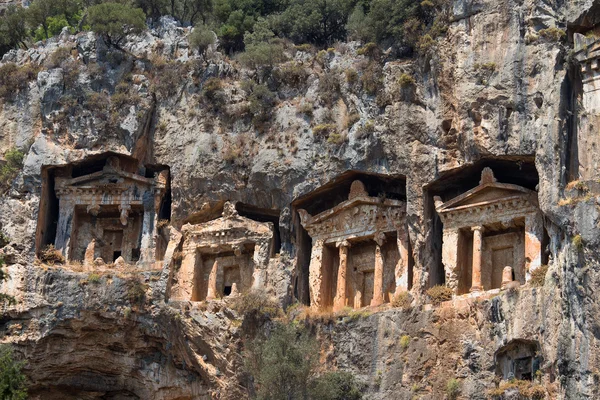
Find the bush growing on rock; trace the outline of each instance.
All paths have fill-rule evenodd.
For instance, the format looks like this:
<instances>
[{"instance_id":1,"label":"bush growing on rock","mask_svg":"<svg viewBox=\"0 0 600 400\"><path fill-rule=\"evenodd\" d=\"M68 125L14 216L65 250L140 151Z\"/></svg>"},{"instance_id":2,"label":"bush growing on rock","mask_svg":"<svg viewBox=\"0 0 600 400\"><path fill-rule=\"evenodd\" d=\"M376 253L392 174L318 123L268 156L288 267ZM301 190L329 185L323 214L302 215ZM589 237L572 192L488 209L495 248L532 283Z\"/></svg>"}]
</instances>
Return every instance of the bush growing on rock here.
<instances>
[{"instance_id":1,"label":"bush growing on rock","mask_svg":"<svg viewBox=\"0 0 600 400\"><path fill-rule=\"evenodd\" d=\"M4 293L0 293L0 304L9 305L16 304L16 301L14 297L6 294ZM3 270L4 264L4 259L1 255L0 258L0 284L5 281L9 278L8 274ZM1 394L1 389L0 392Z\"/></svg>"},{"instance_id":2,"label":"bush growing on rock","mask_svg":"<svg viewBox=\"0 0 600 400\"><path fill-rule=\"evenodd\" d=\"M190 46L194 49L196 49L201 56L205 56L206 52L210 46L215 43L215 34L203 24L197 24L194 28L189 38Z\"/></svg>"},{"instance_id":3,"label":"bush growing on rock","mask_svg":"<svg viewBox=\"0 0 600 400\"><path fill-rule=\"evenodd\" d=\"M441 303L452 299L453 292L451 288L441 285L436 285L426 291L427 294L431 300L434 305L438 305Z\"/></svg>"},{"instance_id":4,"label":"bush growing on rock","mask_svg":"<svg viewBox=\"0 0 600 400\"><path fill-rule=\"evenodd\" d=\"M50 265L59 264L65 264L65 259L61 252L57 249L51 243L43 249L40 254L40 260L45 263Z\"/></svg>"},{"instance_id":5,"label":"bush growing on rock","mask_svg":"<svg viewBox=\"0 0 600 400\"><path fill-rule=\"evenodd\" d=\"M9 150L4 154L5 162L0 169L0 191L7 190L10 186L23 166L23 162L24 154L19 150L14 148Z\"/></svg>"},{"instance_id":6,"label":"bush growing on rock","mask_svg":"<svg viewBox=\"0 0 600 400\"><path fill-rule=\"evenodd\" d=\"M261 291L250 291L235 298L230 306L239 314L244 315L255 312L275 318L282 315L282 309L277 301Z\"/></svg>"},{"instance_id":7,"label":"bush growing on rock","mask_svg":"<svg viewBox=\"0 0 600 400\"><path fill-rule=\"evenodd\" d=\"M449 379L446 385L446 393L448 400L453 400L457 399L459 394L460 394L460 383L457 379L453 378Z\"/></svg>"},{"instance_id":8,"label":"bush growing on rock","mask_svg":"<svg viewBox=\"0 0 600 400\"><path fill-rule=\"evenodd\" d=\"M255 126L259 126L265 122L270 118L272 110L276 103L276 93L272 92L266 85L256 83L250 80L242 81L242 89L247 93L249 105L248 108L249 113L253 116L252 121Z\"/></svg>"},{"instance_id":9,"label":"bush growing on rock","mask_svg":"<svg viewBox=\"0 0 600 400\"><path fill-rule=\"evenodd\" d=\"M531 272L531 277L529 282L532 286L536 287L540 287L544 285L545 279L548 269L548 265L543 265L532 271Z\"/></svg>"},{"instance_id":10,"label":"bush growing on rock","mask_svg":"<svg viewBox=\"0 0 600 400\"><path fill-rule=\"evenodd\" d=\"M6 63L0 67L0 98L7 100L11 99L22 90L26 89L31 81L37 77L38 69L31 64L27 64L19 67L14 63Z\"/></svg>"},{"instance_id":11,"label":"bush growing on rock","mask_svg":"<svg viewBox=\"0 0 600 400\"><path fill-rule=\"evenodd\" d=\"M306 399L308 395L308 388L316 366L318 362L318 343L307 331L292 324L286 325L277 323L268 336L264 337L260 336L248 344L245 354L245 365L248 372L254 377L254 381L257 387L257 398L265 400L270 399Z\"/></svg>"},{"instance_id":12,"label":"bush growing on rock","mask_svg":"<svg viewBox=\"0 0 600 400\"><path fill-rule=\"evenodd\" d=\"M392 302L392 306L397 308L406 309L410 308L412 300L410 293L407 291L400 291L394 298Z\"/></svg>"},{"instance_id":13,"label":"bush growing on rock","mask_svg":"<svg viewBox=\"0 0 600 400\"><path fill-rule=\"evenodd\" d=\"M139 34L146 28L144 12L139 8L135 8L125 4L108 2L92 6L88 8L88 20L91 30L102 36L107 44L118 48L127 35L135 34Z\"/></svg>"},{"instance_id":14,"label":"bush growing on rock","mask_svg":"<svg viewBox=\"0 0 600 400\"><path fill-rule=\"evenodd\" d=\"M10 400L23 400L27 398L26 382L26 378L22 371L25 362L19 362L14 359L13 350L12 346L7 344L0 344L0 398Z\"/></svg>"},{"instance_id":15,"label":"bush growing on rock","mask_svg":"<svg viewBox=\"0 0 600 400\"><path fill-rule=\"evenodd\" d=\"M358 400L362 399L363 385L359 384L356 379L351 373L342 371L337 371L333 372L328 372L320 376L313 381L310 390L310 398L316 400Z\"/></svg>"}]
</instances>

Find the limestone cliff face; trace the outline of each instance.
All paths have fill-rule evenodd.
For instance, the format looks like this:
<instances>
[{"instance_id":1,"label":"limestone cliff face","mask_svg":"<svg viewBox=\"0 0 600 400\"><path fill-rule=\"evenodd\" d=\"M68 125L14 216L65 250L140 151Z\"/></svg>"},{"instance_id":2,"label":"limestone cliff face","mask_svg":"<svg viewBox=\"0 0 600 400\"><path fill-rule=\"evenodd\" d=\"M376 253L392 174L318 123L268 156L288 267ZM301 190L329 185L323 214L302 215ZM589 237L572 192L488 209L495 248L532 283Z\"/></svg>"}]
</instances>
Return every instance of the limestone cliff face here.
<instances>
[{"instance_id":1,"label":"limestone cliff face","mask_svg":"<svg viewBox=\"0 0 600 400\"><path fill-rule=\"evenodd\" d=\"M134 156L146 164L170 167L172 199L171 225L178 230L186 222L206 219L229 200L280 212L281 253L270 262L266 291L289 304L307 247L300 243L298 214L292 202L349 170L393 176L406 184L407 216L414 267L416 307L411 311L387 310L359 320L318 325L326 365L353 371L368 385L367 398L380 399L443 398L448 378L461 378L463 398L483 399L487 389L494 387L494 352L515 338L539 341L549 398L598 399L600 304L594 293L600 281L597 185L593 161L599 159L592 126L597 125L595 113L579 103L586 89L573 48L573 34L592 30L600 19L597 1L454 0L448 33L431 49L413 60L381 60L381 86L371 95L348 76L358 70L358 80L374 74L364 69L369 59L356 53L361 44L348 42L320 55L289 49L289 61L264 80L278 98L271 114L260 124L252 121L251 104L241 82L256 75L212 49L206 61L188 47L187 31L168 19L124 46L129 55L120 61L92 34L64 35L46 44L6 54L2 63L46 65L57 48L68 47L69 56L53 68L44 67L32 82L0 107L0 153L15 147L25 150L24 168L0 201L0 228L11 240L3 250L11 279L0 287L20 301L6 310L0 326L4 342L14 342L29 361L28 373L34 398L241 398L246 395L241 365L242 329L234 321L239 317L218 301L205 310L185 304L164 303L169 272L103 276L97 283L84 282L89 274L39 266L35 261L35 234L43 181L42 166L63 164L108 150ZM433 206L433 195L455 196L486 166L490 166L496 173L537 190L548 238L549 271L543 288L521 288L518 292L444 309L426 307L425 289L444 280L440 257L440 227ZM92 103L81 92L112 93L116 90L129 96L120 109ZM143 305L127 294L136 281L148 290ZM210 77L223 81L217 100L206 95ZM294 66L300 70L296 82L275 77L278 70L289 77ZM324 89L327 80L337 79L340 89ZM317 134L326 124L337 136ZM400 346L399 337L410 335L410 345ZM404 76L413 76L415 84L402 84Z\"/></svg>"}]
</instances>

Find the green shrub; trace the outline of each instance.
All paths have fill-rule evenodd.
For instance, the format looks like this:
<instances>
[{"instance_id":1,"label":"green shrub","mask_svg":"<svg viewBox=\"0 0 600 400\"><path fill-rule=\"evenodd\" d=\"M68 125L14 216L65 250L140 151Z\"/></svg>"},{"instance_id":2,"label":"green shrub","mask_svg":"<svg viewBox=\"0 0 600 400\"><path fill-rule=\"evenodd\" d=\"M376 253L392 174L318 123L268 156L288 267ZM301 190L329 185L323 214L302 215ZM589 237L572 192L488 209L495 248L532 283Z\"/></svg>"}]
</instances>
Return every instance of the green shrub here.
<instances>
[{"instance_id":1,"label":"green shrub","mask_svg":"<svg viewBox=\"0 0 600 400\"><path fill-rule=\"evenodd\" d=\"M358 80L359 78L358 73L355 69L351 68L349 68L345 70L345 74L346 82L351 85L355 84Z\"/></svg>"},{"instance_id":2,"label":"green shrub","mask_svg":"<svg viewBox=\"0 0 600 400\"><path fill-rule=\"evenodd\" d=\"M97 273L93 273L88 276L88 281L91 283L96 284L100 283L100 279L101 279L100 275L96 274Z\"/></svg>"},{"instance_id":3,"label":"green shrub","mask_svg":"<svg viewBox=\"0 0 600 400\"><path fill-rule=\"evenodd\" d=\"M337 130L336 125L334 124L320 124L312 128L313 136L318 137L327 137L331 134L336 132Z\"/></svg>"},{"instance_id":4,"label":"green shrub","mask_svg":"<svg viewBox=\"0 0 600 400\"><path fill-rule=\"evenodd\" d=\"M437 305L445 301L451 300L453 293L452 289L446 286L440 285L436 285L427 290L426 293L430 298L433 304Z\"/></svg>"},{"instance_id":5,"label":"green shrub","mask_svg":"<svg viewBox=\"0 0 600 400\"><path fill-rule=\"evenodd\" d=\"M326 72L319 78L319 85L318 89L321 97L325 102L327 104L331 104L339 98L340 94L340 85L337 70Z\"/></svg>"},{"instance_id":6,"label":"green shrub","mask_svg":"<svg viewBox=\"0 0 600 400\"><path fill-rule=\"evenodd\" d=\"M532 271L531 270L531 275L529 283L533 286L536 287L540 287L544 285L545 281L545 277L549 268L548 265L542 265L536 269Z\"/></svg>"},{"instance_id":7,"label":"green shrub","mask_svg":"<svg viewBox=\"0 0 600 400\"><path fill-rule=\"evenodd\" d=\"M145 21L146 17L143 11L139 8L132 7L126 4L108 2L91 6L87 9L88 17L88 22L92 31L102 36L107 44L118 48L121 43L128 35L141 33L146 27Z\"/></svg>"},{"instance_id":8,"label":"green shrub","mask_svg":"<svg viewBox=\"0 0 600 400\"><path fill-rule=\"evenodd\" d=\"M244 37L245 51L238 56L239 60L245 67L257 70L263 68L270 68L284 60L284 49L281 43L276 39L274 34L270 28L268 22L261 17L254 25L252 32L245 32Z\"/></svg>"},{"instance_id":9,"label":"green shrub","mask_svg":"<svg viewBox=\"0 0 600 400\"><path fill-rule=\"evenodd\" d=\"M210 78L205 81L202 87L202 97L211 108L216 112L220 110L226 102L226 98L221 79L217 78Z\"/></svg>"},{"instance_id":10,"label":"green shrub","mask_svg":"<svg viewBox=\"0 0 600 400\"><path fill-rule=\"evenodd\" d=\"M273 74L274 78L279 82L295 88L299 88L305 85L309 76L308 71L300 63L296 62L291 62L283 65L276 69Z\"/></svg>"},{"instance_id":11,"label":"green shrub","mask_svg":"<svg viewBox=\"0 0 600 400\"><path fill-rule=\"evenodd\" d=\"M358 127L357 132L356 134L357 138L364 138L368 136L369 136L375 132L375 125L373 121L371 120L367 120L364 125Z\"/></svg>"},{"instance_id":12,"label":"green shrub","mask_svg":"<svg viewBox=\"0 0 600 400\"><path fill-rule=\"evenodd\" d=\"M361 85L364 91L371 96L377 94L380 89L382 89L384 80L381 65L375 62L370 62L364 70L360 78Z\"/></svg>"},{"instance_id":13,"label":"green shrub","mask_svg":"<svg viewBox=\"0 0 600 400\"><path fill-rule=\"evenodd\" d=\"M542 37L549 41L559 41L563 40L566 36L566 32L564 30L554 27L549 27L551 28L542 29L538 31L538 34Z\"/></svg>"},{"instance_id":14,"label":"green shrub","mask_svg":"<svg viewBox=\"0 0 600 400\"><path fill-rule=\"evenodd\" d=\"M410 308L412 301L411 294L407 291L401 291L394 296L392 303L392 307L400 308L402 309L406 309Z\"/></svg>"},{"instance_id":15,"label":"green shrub","mask_svg":"<svg viewBox=\"0 0 600 400\"><path fill-rule=\"evenodd\" d=\"M10 243L10 238L5 233L1 232L0 233L0 248L2 248L6 246Z\"/></svg>"},{"instance_id":16,"label":"green shrub","mask_svg":"<svg viewBox=\"0 0 600 400\"><path fill-rule=\"evenodd\" d=\"M305 44L296 45L295 48L297 51L306 52L313 52L314 50L314 46L308 43L303 43Z\"/></svg>"},{"instance_id":17,"label":"green shrub","mask_svg":"<svg viewBox=\"0 0 600 400\"><path fill-rule=\"evenodd\" d=\"M401 88L408 88L413 86L416 84L415 80L412 75L410 75L406 73L402 73L398 79L398 83Z\"/></svg>"},{"instance_id":18,"label":"green shrub","mask_svg":"<svg viewBox=\"0 0 600 400\"><path fill-rule=\"evenodd\" d=\"M336 371L334 372L327 372L315 379L311 382L310 389L310 399L319 400L358 400L362 399L363 385L359 384L351 373L343 371Z\"/></svg>"},{"instance_id":19,"label":"green shrub","mask_svg":"<svg viewBox=\"0 0 600 400\"><path fill-rule=\"evenodd\" d=\"M23 90L27 89L30 81L36 79L38 71L38 67L28 64L19 67L14 63L6 63L0 67L0 98L7 100L13 99L16 94Z\"/></svg>"},{"instance_id":20,"label":"green shrub","mask_svg":"<svg viewBox=\"0 0 600 400\"><path fill-rule=\"evenodd\" d=\"M332 144L339 145L345 142L346 140L346 136L337 132L330 133L327 139L327 143Z\"/></svg>"},{"instance_id":21,"label":"green shrub","mask_svg":"<svg viewBox=\"0 0 600 400\"><path fill-rule=\"evenodd\" d=\"M405 349L409 346L411 341L411 337L408 335L404 335L400 338L400 342L399 343L402 348Z\"/></svg>"},{"instance_id":22,"label":"green shrub","mask_svg":"<svg viewBox=\"0 0 600 400\"><path fill-rule=\"evenodd\" d=\"M71 59L71 50L67 47L59 47L46 59L44 63L45 67L49 69L58 68L67 60Z\"/></svg>"},{"instance_id":23,"label":"green shrub","mask_svg":"<svg viewBox=\"0 0 600 400\"><path fill-rule=\"evenodd\" d=\"M110 97L106 93L102 92L100 93L94 92L87 93L83 104L85 108L86 108L99 117L106 116L110 107Z\"/></svg>"},{"instance_id":24,"label":"green shrub","mask_svg":"<svg viewBox=\"0 0 600 400\"><path fill-rule=\"evenodd\" d=\"M206 52L210 46L215 43L215 35L212 30L211 30L202 23L196 25L193 30L189 37L190 47L197 50L201 56L205 56Z\"/></svg>"},{"instance_id":25,"label":"green shrub","mask_svg":"<svg viewBox=\"0 0 600 400\"><path fill-rule=\"evenodd\" d=\"M257 291L253 290L234 298L234 299L230 307L242 316L251 313L256 313L268 316L274 318L282 315L283 313L282 309L277 301L262 291Z\"/></svg>"},{"instance_id":26,"label":"green shrub","mask_svg":"<svg viewBox=\"0 0 600 400\"><path fill-rule=\"evenodd\" d=\"M379 47L376 43L371 42L369 43L357 50L357 55L363 55L370 58L375 59L379 58L381 55L381 51Z\"/></svg>"},{"instance_id":27,"label":"green shrub","mask_svg":"<svg viewBox=\"0 0 600 400\"><path fill-rule=\"evenodd\" d=\"M579 233L572 238L572 243L577 250L579 251L583 250L584 243L582 237Z\"/></svg>"},{"instance_id":28,"label":"green shrub","mask_svg":"<svg viewBox=\"0 0 600 400\"><path fill-rule=\"evenodd\" d=\"M293 324L285 325L276 323L267 337L259 336L248 344L244 356L246 371L254 377L254 383L257 387L257 398L265 400L270 399L300 399L307 398L310 383L318 362L319 349L317 341L306 331Z\"/></svg>"},{"instance_id":29,"label":"green shrub","mask_svg":"<svg viewBox=\"0 0 600 400\"><path fill-rule=\"evenodd\" d=\"M435 41L430 34L426 34L422 36L421 36L417 43L417 47L420 53L427 53L430 49L434 47L436 43Z\"/></svg>"},{"instance_id":30,"label":"green shrub","mask_svg":"<svg viewBox=\"0 0 600 400\"><path fill-rule=\"evenodd\" d=\"M272 110L276 103L276 93L272 92L266 85L254 83L256 82L248 80L242 82L242 89L248 94L249 107L248 111L253 117L252 121L256 125L260 125L269 120L272 112Z\"/></svg>"},{"instance_id":31,"label":"green shrub","mask_svg":"<svg viewBox=\"0 0 600 400\"><path fill-rule=\"evenodd\" d=\"M131 304L141 305L145 302L146 292L147 288L148 290L148 285L145 284L136 279L128 281L127 297Z\"/></svg>"},{"instance_id":32,"label":"green shrub","mask_svg":"<svg viewBox=\"0 0 600 400\"><path fill-rule=\"evenodd\" d=\"M22 371L22 369L25 363L17 361L14 359L12 346L8 344L0 344L0 398L10 400L23 400L27 398L26 377Z\"/></svg>"},{"instance_id":33,"label":"green shrub","mask_svg":"<svg viewBox=\"0 0 600 400\"><path fill-rule=\"evenodd\" d=\"M0 192L8 189L16 177L23 166L23 162L24 154L19 150L14 148L7 151L4 155L5 162L0 168Z\"/></svg>"},{"instance_id":34,"label":"green shrub","mask_svg":"<svg viewBox=\"0 0 600 400\"><path fill-rule=\"evenodd\" d=\"M457 379L453 378L452 378L448 380L446 387L446 393L448 400L453 400L457 399L459 394L460 394L460 383Z\"/></svg>"}]
</instances>

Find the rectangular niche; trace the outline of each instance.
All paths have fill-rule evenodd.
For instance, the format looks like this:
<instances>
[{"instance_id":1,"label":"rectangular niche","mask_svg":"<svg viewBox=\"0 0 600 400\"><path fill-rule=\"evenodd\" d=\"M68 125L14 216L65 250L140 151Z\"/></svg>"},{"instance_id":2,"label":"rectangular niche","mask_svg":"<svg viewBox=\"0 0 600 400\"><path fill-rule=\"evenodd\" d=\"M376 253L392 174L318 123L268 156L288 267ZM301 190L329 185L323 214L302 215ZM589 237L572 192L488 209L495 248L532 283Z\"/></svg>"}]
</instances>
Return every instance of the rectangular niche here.
<instances>
[{"instance_id":1,"label":"rectangular niche","mask_svg":"<svg viewBox=\"0 0 600 400\"><path fill-rule=\"evenodd\" d=\"M86 250L91 241L95 239L94 259L99 257L108 263L114 262L121 255L127 263L132 263L139 259L139 253L143 216L143 210L140 206L132 209L127 219L127 225L123 225L120 219L120 213L117 207L103 207L97 216L88 213L85 206L76 206L74 214L74 227L71 242L71 260L84 261Z\"/></svg>"}]
</instances>

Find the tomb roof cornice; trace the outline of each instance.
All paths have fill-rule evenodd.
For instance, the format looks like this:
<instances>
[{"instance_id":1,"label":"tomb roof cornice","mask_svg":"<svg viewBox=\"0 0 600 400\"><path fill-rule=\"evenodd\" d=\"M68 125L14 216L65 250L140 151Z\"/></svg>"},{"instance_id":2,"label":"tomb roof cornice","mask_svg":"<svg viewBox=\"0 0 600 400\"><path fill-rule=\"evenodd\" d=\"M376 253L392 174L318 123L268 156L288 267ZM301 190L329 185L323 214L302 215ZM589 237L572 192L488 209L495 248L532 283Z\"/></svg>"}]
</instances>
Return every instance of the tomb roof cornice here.
<instances>
[{"instance_id":1,"label":"tomb roof cornice","mask_svg":"<svg viewBox=\"0 0 600 400\"><path fill-rule=\"evenodd\" d=\"M362 196L364 197L357 197L343 202L330 209L313 216L304 210L298 210L303 225L313 224L317 224L333 217L347 210L363 205L374 205L383 208L401 208L403 213L405 212L406 205L404 201L389 199L383 199L375 197Z\"/></svg>"}]
</instances>

